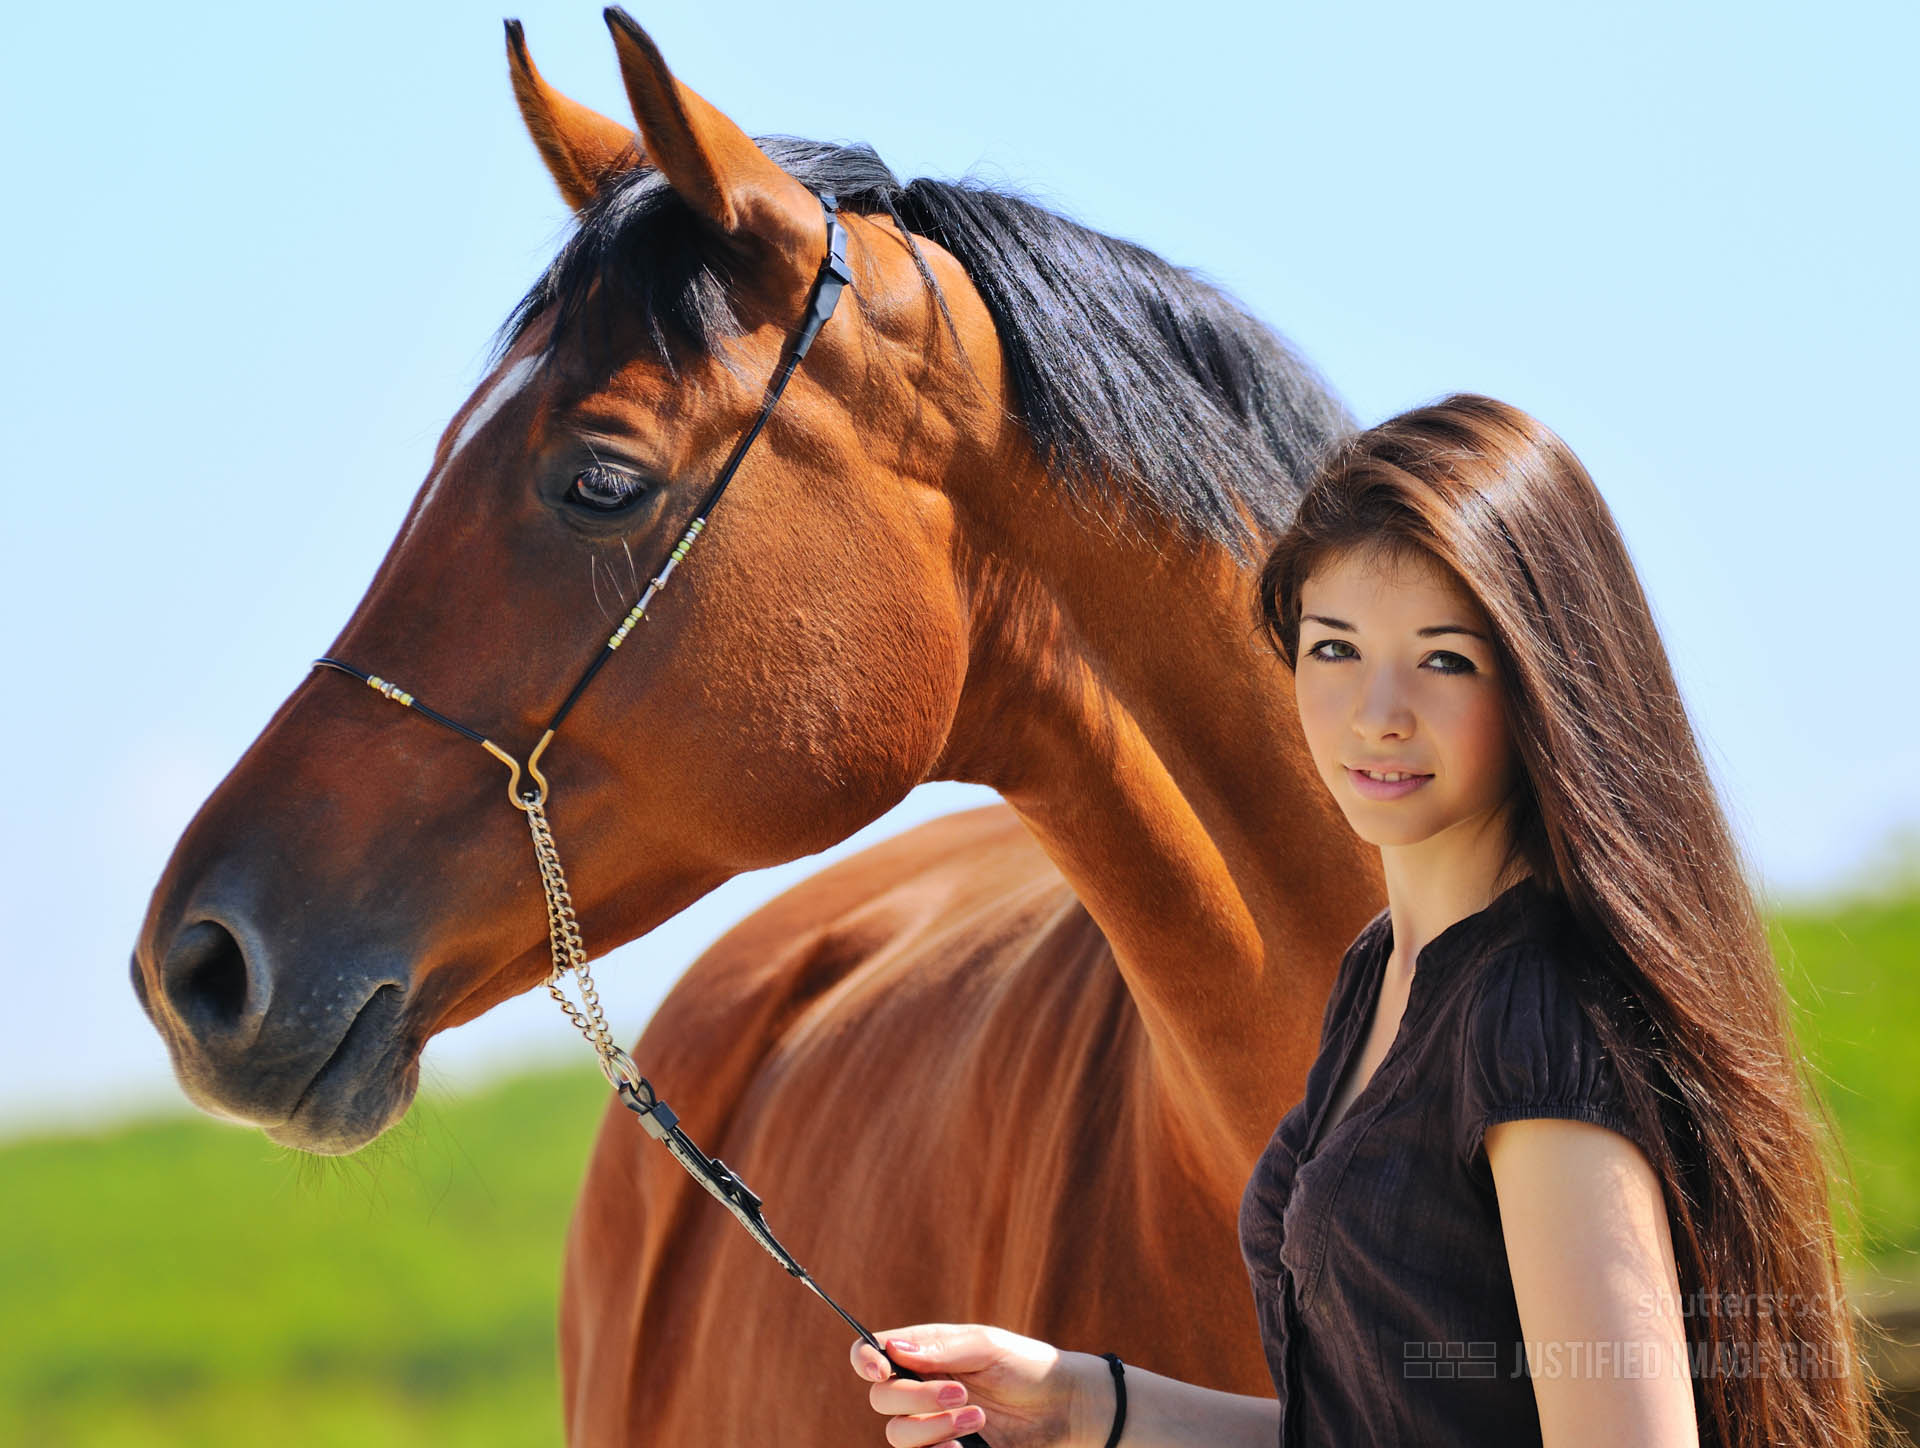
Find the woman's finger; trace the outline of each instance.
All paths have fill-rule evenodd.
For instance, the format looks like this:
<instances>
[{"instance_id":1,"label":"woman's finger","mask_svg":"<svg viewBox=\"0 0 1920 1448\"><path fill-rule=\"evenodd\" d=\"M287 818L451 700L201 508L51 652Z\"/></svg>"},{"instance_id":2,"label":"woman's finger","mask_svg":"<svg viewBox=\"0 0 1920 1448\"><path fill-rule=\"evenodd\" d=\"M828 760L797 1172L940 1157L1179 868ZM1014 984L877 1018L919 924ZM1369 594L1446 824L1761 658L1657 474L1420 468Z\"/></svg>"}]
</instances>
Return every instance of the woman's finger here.
<instances>
[{"instance_id":1,"label":"woman's finger","mask_svg":"<svg viewBox=\"0 0 1920 1448\"><path fill-rule=\"evenodd\" d=\"M856 1372L870 1380L881 1381L894 1375L895 1364L868 1345L865 1339L856 1339L850 1350L851 1361ZM941 1326L932 1324L923 1324L910 1327L899 1328L873 1335L883 1345L892 1340L916 1343L937 1334Z\"/></svg>"},{"instance_id":2,"label":"woman's finger","mask_svg":"<svg viewBox=\"0 0 1920 1448\"><path fill-rule=\"evenodd\" d=\"M894 1349L889 1347L885 1355L876 1351L863 1340L856 1340L851 1349L850 1355L855 1371L861 1376L873 1381L884 1381L894 1376L902 1363L897 1360ZM889 1340L882 1338L883 1345Z\"/></svg>"},{"instance_id":3,"label":"woman's finger","mask_svg":"<svg viewBox=\"0 0 1920 1448\"><path fill-rule=\"evenodd\" d=\"M856 1372L874 1382L893 1375L896 1365L922 1373L959 1373L977 1371L994 1364L1002 1349L989 1338L990 1330L980 1325L932 1323L894 1329L875 1335L885 1350L885 1359L859 1339L850 1348L850 1358Z\"/></svg>"},{"instance_id":4,"label":"woman's finger","mask_svg":"<svg viewBox=\"0 0 1920 1448\"><path fill-rule=\"evenodd\" d=\"M852 1346L850 1356L855 1372L871 1381L883 1381L892 1375L893 1369L883 1356L876 1352L863 1341L857 1339Z\"/></svg>"},{"instance_id":5,"label":"woman's finger","mask_svg":"<svg viewBox=\"0 0 1920 1448\"><path fill-rule=\"evenodd\" d=\"M984 1425L985 1413L975 1404L955 1411L919 1416L890 1418L886 1428L886 1439L893 1448L929 1448L978 1430Z\"/></svg>"},{"instance_id":6,"label":"woman's finger","mask_svg":"<svg viewBox=\"0 0 1920 1448\"><path fill-rule=\"evenodd\" d=\"M930 1414L940 1410L958 1409L967 1403L968 1395L965 1386L950 1379L938 1379L922 1382L897 1377L873 1385L869 1391L870 1405L879 1413L890 1415L909 1415Z\"/></svg>"},{"instance_id":7,"label":"woman's finger","mask_svg":"<svg viewBox=\"0 0 1920 1448\"><path fill-rule=\"evenodd\" d=\"M1003 1354L1004 1347L994 1340L992 1329L976 1324L925 1324L879 1336L888 1356L896 1363L922 1373L940 1372L949 1374L978 1372L994 1365Z\"/></svg>"}]
</instances>

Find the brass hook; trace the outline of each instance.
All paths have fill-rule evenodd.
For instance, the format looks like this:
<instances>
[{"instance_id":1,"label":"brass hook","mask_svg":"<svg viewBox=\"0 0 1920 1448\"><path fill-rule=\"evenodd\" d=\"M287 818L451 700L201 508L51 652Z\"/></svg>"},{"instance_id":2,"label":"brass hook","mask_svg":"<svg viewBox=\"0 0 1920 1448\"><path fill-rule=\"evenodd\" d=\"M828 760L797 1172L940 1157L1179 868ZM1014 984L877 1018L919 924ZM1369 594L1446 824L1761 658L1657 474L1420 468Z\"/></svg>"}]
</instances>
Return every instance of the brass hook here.
<instances>
[{"instance_id":1,"label":"brass hook","mask_svg":"<svg viewBox=\"0 0 1920 1448\"><path fill-rule=\"evenodd\" d=\"M505 751L491 741L483 738L480 742L482 747L508 767L510 771L508 790L510 803L517 809L527 811L544 803L546 792L546 781L535 770L533 777L539 787L539 796L530 802L521 796L520 787L522 771L521 764Z\"/></svg>"},{"instance_id":2,"label":"brass hook","mask_svg":"<svg viewBox=\"0 0 1920 1448\"><path fill-rule=\"evenodd\" d=\"M539 803L543 804L548 792L548 783L538 766L541 758L554 736L554 730L550 727L542 736L532 751L527 762L527 772L539 789Z\"/></svg>"}]
</instances>

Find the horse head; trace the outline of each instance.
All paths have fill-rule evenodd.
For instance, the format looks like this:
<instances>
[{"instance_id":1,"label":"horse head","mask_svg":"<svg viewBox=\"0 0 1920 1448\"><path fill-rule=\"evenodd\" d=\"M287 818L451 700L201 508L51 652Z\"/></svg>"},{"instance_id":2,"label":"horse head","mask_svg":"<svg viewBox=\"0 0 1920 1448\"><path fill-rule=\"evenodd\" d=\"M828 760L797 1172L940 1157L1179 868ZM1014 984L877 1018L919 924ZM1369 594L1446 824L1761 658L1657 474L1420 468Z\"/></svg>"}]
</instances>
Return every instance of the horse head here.
<instances>
[{"instance_id":1,"label":"horse head","mask_svg":"<svg viewBox=\"0 0 1920 1448\"><path fill-rule=\"evenodd\" d=\"M947 562L954 520L945 480L988 463L997 363L990 325L951 260L941 259L957 329L937 328L902 232L851 213L853 285L766 425L688 567L574 709L543 763L582 928L597 946L634 939L736 873L816 852L880 816L930 772L946 738L966 669L965 613ZM660 562L753 417L791 335L826 245L820 197L670 73L648 36L617 10L608 16L639 133L567 100L544 83L510 25L510 71L527 126L580 223L568 246L510 320L497 364L445 429L429 474L373 582L327 655L362 665L522 756ZM395 1120L411 1100L425 1040L542 981L548 969L545 911L522 823L503 798L504 770L466 739L410 718L339 673L317 670L298 687L189 825L159 883L133 959L134 983L194 1101L310 1151L352 1150ZM872 156L794 143L767 148L850 195L892 182Z\"/></svg>"},{"instance_id":2,"label":"horse head","mask_svg":"<svg viewBox=\"0 0 1920 1448\"><path fill-rule=\"evenodd\" d=\"M525 123L577 221L557 257L506 322L494 365L442 434L425 481L367 591L328 652L524 758L669 551L762 406L828 248L822 196L836 195L853 278L685 565L581 698L541 761L581 928L598 950L639 937L736 873L801 857L848 837L929 778L975 779L1014 797L1048 784L1047 721L1089 711L1116 728L1102 689L1132 668L1080 656L1097 618L1134 649L1169 580L1239 606L1245 569L1226 556L1280 518L1311 452L1347 418L1310 372L1218 292L1138 249L980 187L896 179L870 149L748 135L671 74L650 38L619 9L607 14L635 125L631 128L564 98L541 78L510 21L509 72ZM132 959L133 982L195 1103L313 1152L352 1151L398 1120L414 1094L424 1042L548 977L547 917L523 817L504 796L507 772L469 739L409 716L338 670L319 669L296 688L187 827L158 883ZM1034 583L1049 569L1090 580L1070 605ZM1179 638L1154 636L1154 669L1187 668ZM1247 710L1267 715L1265 673L1248 678Z\"/></svg>"}]
</instances>

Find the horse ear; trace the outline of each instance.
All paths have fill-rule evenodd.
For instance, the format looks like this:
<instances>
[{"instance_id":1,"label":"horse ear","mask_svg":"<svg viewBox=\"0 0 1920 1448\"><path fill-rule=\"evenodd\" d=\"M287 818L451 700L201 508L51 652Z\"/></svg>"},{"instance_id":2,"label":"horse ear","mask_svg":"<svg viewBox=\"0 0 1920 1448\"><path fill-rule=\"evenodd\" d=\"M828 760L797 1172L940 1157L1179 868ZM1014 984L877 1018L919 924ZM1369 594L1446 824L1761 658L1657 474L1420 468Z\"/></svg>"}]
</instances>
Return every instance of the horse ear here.
<instances>
[{"instance_id":1,"label":"horse ear","mask_svg":"<svg viewBox=\"0 0 1920 1448\"><path fill-rule=\"evenodd\" d=\"M713 227L742 245L772 252L804 286L819 265L824 239L821 204L814 194L769 159L737 125L672 75L651 38L621 7L612 5L604 13L615 43L624 82L649 160L664 175L676 193Z\"/></svg>"},{"instance_id":2,"label":"horse ear","mask_svg":"<svg viewBox=\"0 0 1920 1448\"><path fill-rule=\"evenodd\" d=\"M524 122L565 200L576 212L586 208L607 178L642 164L640 140L630 129L564 96L545 82L530 59L521 22L510 18L505 24L511 82Z\"/></svg>"}]
</instances>

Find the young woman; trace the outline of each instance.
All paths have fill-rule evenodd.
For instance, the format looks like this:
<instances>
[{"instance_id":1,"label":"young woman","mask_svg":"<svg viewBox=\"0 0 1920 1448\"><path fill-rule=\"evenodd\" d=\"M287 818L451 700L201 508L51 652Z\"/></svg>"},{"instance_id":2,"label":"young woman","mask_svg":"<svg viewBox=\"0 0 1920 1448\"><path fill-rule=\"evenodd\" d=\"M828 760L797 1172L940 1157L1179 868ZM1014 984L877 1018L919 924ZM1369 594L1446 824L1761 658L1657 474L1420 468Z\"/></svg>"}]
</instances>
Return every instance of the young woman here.
<instances>
[{"instance_id":1,"label":"young woman","mask_svg":"<svg viewBox=\"0 0 1920 1448\"><path fill-rule=\"evenodd\" d=\"M1828 1215L1825 1125L1813 1115L1772 954L1640 585L1608 509L1563 441L1520 410L1460 394L1354 436L1328 461L1260 575L1261 622L1295 673L1296 706L1314 764L1354 829L1381 850L1389 902L1343 958L1304 1098L1280 1123L1243 1197L1239 1234L1278 1400L1223 1394L983 1326L919 1325L883 1336L893 1359L930 1380L899 1379L869 1347L852 1352L893 1448L941 1444L978 1430L996 1448L1110 1445L1124 1388L1123 1445L1385 1444L1864 1445L1871 1414Z\"/></svg>"}]
</instances>

